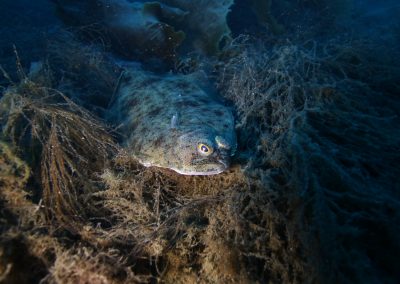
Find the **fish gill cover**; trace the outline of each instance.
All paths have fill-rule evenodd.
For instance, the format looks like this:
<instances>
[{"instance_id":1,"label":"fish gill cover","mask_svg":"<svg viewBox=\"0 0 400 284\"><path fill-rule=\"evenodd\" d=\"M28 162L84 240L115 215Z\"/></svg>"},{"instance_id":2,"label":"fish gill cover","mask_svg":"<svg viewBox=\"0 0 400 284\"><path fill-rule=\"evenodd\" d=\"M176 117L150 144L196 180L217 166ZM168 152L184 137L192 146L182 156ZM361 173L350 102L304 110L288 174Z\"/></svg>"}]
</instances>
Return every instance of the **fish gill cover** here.
<instances>
[{"instance_id":1,"label":"fish gill cover","mask_svg":"<svg viewBox=\"0 0 400 284\"><path fill-rule=\"evenodd\" d=\"M400 80L399 47L400 41L398 13L400 8L396 1L276 1L270 0L248 1L77 1L5 1L0 2L1 126L0 163L0 282L7 283L284 283L397 283L400 279L397 263L400 255L399 181L400 171L399 84ZM219 97L219 101L234 112L238 145L229 170L213 176L183 176L167 169L142 166L124 147L120 125L109 121L110 109L129 69L160 79L205 74L204 88ZM129 16L126 6L131 7L132 19L126 22L116 21ZM216 18L215 27L203 21Z\"/></svg>"}]
</instances>

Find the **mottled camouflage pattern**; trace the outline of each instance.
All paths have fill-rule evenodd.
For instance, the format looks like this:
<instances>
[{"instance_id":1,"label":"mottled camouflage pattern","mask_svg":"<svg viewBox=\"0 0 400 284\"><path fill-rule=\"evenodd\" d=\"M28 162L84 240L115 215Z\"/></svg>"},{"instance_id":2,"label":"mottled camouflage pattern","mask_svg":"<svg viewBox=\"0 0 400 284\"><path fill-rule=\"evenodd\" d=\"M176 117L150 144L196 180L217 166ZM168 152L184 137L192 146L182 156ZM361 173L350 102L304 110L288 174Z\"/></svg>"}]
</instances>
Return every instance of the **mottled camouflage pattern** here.
<instances>
[{"instance_id":1,"label":"mottled camouflage pattern","mask_svg":"<svg viewBox=\"0 0 400 284\"><path fill-rule=\"evenodd\" d=\"M189 175L206 175L217 174L225 170L229 165L230 157L236 149L236 136L234 130L234 119L229 109L225 106L213 95L206 92L195 83L193 77L186 75L169 75L159 76L140 71L129 71L123 78L116 96L116 101L111 111L121 124L121 131L125 136L125 145L129 152L146 166L155 166L169 168L179 173ZM198 151L198 143L204 143L213 149L212 154L205 156Z\"/></svg>"}]
</instances>

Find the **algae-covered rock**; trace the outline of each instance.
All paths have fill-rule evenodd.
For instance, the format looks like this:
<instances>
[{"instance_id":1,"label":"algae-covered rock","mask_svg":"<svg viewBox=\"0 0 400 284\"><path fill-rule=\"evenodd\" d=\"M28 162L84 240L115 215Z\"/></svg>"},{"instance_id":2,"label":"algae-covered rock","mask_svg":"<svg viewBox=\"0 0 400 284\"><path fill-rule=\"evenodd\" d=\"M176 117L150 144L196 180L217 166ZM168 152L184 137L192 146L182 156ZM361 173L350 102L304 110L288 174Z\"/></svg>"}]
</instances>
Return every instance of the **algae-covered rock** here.
<instances>
[{"instance_id":1,"label":"algae-covered rock","mask_svg":"<svg viewBox=\"0 0 400 284\"><path fill-rule=\"evenodd\" d=\"M112 48L121 54L129 58L148 55L164 58L170 58L174 56L175 50L181 43L185 36L182 31L178 31L168 22L175 23L181 21L185 15L185 12L179 9L167 6L158 2L146 2L146 3L121 0L106 1L102 0L95 1L55 0L60 15L64 22L70 25L77 26L83 26L83 29L92 36L99 36L106 40L111 41Z\"/></svg>"},{"instance_id":2,"label":"algae-covered rock","mask_svg":"<svg viewBox=\"0 0 400 284\"><path fill-rule=\"evenodd\" d=\"M182 43L186 36L184 52L189 52L194 50L208 55L217 54L220 46L230 39L230 31L226 19L234 0L214 0L190 1L174 0L165 0L149 2L144 1L110 0L112 1L98 0L79 1L75 0L55 0L60 16L68 25L81 26L93 36L110 37L114 49L128 57L132 57L136 55L153 55L163 58L170 58L175 55L175 51Z\"/></svg>"},{"instance_id":3,"label":"algae-covered rock","mask_svg":"<svg viewBox=\"0 0 400 284\"><path fill-rule=\"evenodd\" d=\"M176 7L188 12L188 16L184 20L182 29L187 33L187 42L195 49L209 55L217 53L219 50L220 45L223 45L225 41L230 39L230 30L227 24L227 16L234 1L232 0L204 0L196 1L174 0L163 0L161 1L171 6Z\"/></svg>"}]
</instances>

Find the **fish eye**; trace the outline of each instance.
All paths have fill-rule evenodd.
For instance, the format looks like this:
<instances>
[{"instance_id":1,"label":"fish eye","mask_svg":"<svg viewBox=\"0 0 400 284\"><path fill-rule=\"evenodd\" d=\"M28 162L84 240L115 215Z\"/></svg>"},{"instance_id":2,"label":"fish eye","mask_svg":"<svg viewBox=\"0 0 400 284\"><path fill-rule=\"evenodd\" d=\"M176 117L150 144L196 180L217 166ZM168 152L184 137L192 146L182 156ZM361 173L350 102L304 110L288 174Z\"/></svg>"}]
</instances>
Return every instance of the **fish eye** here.
<instances>
[{"instance_id":1,"label":"fish eye","mask_svg":"<svg viewBox=\"0 0 400 284\"><path fill-rule=\"evenodd\" d=\"M200 154L207 156L211 154L213 151L211 147L203 143L199 143L197 147L198 150Z\"/></svg>"}]
</instances>

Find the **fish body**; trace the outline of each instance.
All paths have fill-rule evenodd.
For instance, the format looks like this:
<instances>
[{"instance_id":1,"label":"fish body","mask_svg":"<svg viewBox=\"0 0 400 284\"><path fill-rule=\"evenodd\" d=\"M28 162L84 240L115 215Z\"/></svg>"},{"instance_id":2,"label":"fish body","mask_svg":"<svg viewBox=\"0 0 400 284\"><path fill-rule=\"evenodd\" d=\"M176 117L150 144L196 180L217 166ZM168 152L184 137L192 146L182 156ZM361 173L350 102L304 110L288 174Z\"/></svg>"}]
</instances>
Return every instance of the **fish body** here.
<instances>
[{"instance_id":1,"label":"fish body","mask_svg":"<svg viewBox=\"0 0 400 284\"><path fill-rule=\"evenodd\" d=\"M111 109L112 116L121 126L121 132L124 137L123 143L129 153L145 166L154 166L168 168L185 175L209 175L221 173L229 167L230 158L235 152L237 143L234 128L234 119L230 109L223 104L215 95L196 84L194 77L189 75L174 75L170 74L161 76L142 71L128 71L121 82L116 95L116 100Z\"/></svg>"}]
</instances>

